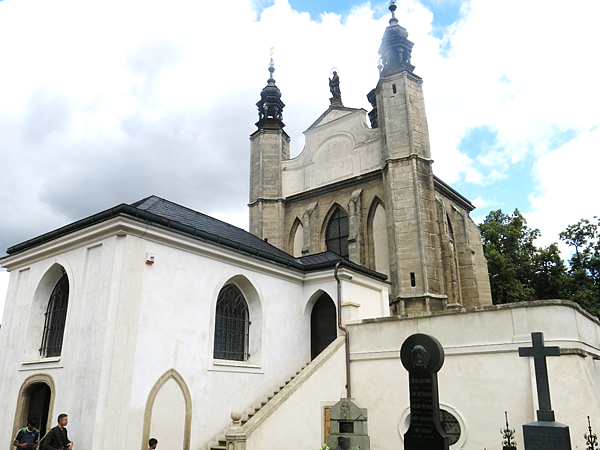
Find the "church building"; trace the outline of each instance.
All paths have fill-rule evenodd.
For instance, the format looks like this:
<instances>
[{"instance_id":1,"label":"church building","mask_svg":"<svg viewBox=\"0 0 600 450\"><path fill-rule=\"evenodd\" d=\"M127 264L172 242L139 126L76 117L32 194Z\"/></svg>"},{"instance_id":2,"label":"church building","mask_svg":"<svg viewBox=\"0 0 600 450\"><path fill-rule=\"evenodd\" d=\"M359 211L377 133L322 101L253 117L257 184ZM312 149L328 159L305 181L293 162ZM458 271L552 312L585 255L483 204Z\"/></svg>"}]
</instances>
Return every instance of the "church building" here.
<instances>
[{"instance_id":1,"label":"church building","mask_svg":"<svg viewBox=\"0 0 600 450\"><path fill-rule=\"evenodd\" d=\"M379 51L381 58L379 82L367 96L374 109L369 112L370 126L366 123L367 111L344 106L339 91L330 99L331 105L305 132L305 148L297 158L290 159L290 137L284 132L282 95L273 78L274 66L269 67L271 75L258 103L259 115L258 130L251 135L250 210L250 232L296 257L331 250L356 263L388 275L391 283L391 309L393 314L439 311L452 308L492 305L487 267L478 228L468 214L475 208L469 201L433 174L422 82L410 62L413 45L406 30L398 24L393 8L390 24L385 31Z\"/></svg>"},{"instance_id":2,"label":"church building","mask_svg":"<svg viewBox=\"0 0 600 450\"><path fill-rule=\"evenodd\" d=\"M299 157L290 158L290 137L285 133L283 96L274 79L274 65L257 104L259 119L250 138L250 233L156 195L111 208L10 247L0 262L11 274L0 339L0 448L12 448L13 438L30 417L39 417L42 434L55 425L59 413L69 414L69 434L75 449L98 450L108 447L147 450L149 437L158 438L160 450L260 450L277 446L318 450L334 432L332 414L341 398L351 397L359 405L371 450L401 449L411 420L407 373L400 360L400 347L414 333L432 334L442 344L446 357L438 376L442 427L449 436L450 450L500 448L506 411L519 449L523 447L521 425L536 420L538 402L533 358L519 356L519 348L531 346L533 332L543 332L546 345L560 347L560 357L547 357L550 392L557 421L570 425L573 446L582 445L589 415L594 426L600 415L600 320L564 299L493 306L479 229L469 215L474 205L433 174L422 82L410 60L413 44L395 16L394 4L382 40L380 74L368 96L372 111L344 106L337 72L330 78L331 106L305 130L306 145Z\"/></svg>"}]
</instances>

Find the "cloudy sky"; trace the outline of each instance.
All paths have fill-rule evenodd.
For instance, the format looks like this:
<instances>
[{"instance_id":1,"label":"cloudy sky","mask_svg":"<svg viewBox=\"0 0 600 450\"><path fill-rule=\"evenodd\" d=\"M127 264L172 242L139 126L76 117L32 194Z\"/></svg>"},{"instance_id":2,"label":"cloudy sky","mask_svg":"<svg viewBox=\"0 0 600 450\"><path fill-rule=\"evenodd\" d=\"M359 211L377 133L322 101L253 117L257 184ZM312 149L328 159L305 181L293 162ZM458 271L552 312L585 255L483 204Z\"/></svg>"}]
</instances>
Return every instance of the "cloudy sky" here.
<instances>
[{"instance_id":1,"label":"cloudy sky","mask_svg":"<svg viewBox=\"0 0 600 450\"><path fill-rule=\"evenodd\" d=\"M227 2L187 0L0 0L0 256L7 247L120 203L129 203L154 194L247 228L249 141L257 116L255 104L268 77L269 49L275 47L276 81L283 94L285 130L291 135L293 157L303 151L303 132L328 106L328 78L333 67L339 68L344 105L370 109L365 95L377 84L377 50L389 17L388 2L340 0L231 0ZM541 228L544 245L557 240L559 231L583 217L598 215L597 182L600 157L600 104L597 20L600 15L600 1L516 0L399 0L397 16L415 44L412 61L423 80L435 173L475 203L474 219L481 220L491 209L522 210L532 227ZM9 274L0 271L0 310Z\"/></svg>"}]
</instances>

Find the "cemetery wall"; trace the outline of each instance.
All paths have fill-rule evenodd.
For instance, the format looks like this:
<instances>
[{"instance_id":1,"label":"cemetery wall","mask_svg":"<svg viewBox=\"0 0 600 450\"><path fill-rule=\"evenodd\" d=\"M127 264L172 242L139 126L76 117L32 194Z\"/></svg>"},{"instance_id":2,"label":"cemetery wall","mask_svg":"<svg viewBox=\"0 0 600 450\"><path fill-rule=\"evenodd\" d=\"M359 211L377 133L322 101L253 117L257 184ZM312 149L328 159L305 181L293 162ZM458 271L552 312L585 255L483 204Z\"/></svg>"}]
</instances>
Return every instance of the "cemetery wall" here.
<instances>
[{"instance_id":1,"label":"cemetery wall","mask_svg":"<svg viewBox=\"0 0 600 450\"><path fill-rule=\"evenodd\" d=\"M365 321L348 325L351 333L352 396L369 410L369 426L372 449L402 448L402 436L409 424L408 376L399 359L399 349L406 338L415 333L425 333L436 337L444 347L446 359L439 373L439 397L442 408L455 415L462 428L462 439L450 449L463 449L501 448L500 429L504 427L504 411L508 412L510 425L515 428L518 448L523 448L522 425L536 420L537 396L532 358L518 357L518 347L531 347L530 332L543 331L546 345L561 347L562 356L547 358L552 404L557 421L570 426L573 446L584 447L583 435L587 428L586 416L590 415L593 425L600 422L600 322L573 303L565 301L546 301L487 307L415 317L392 317Z\"/></svg>"}]
</instances>

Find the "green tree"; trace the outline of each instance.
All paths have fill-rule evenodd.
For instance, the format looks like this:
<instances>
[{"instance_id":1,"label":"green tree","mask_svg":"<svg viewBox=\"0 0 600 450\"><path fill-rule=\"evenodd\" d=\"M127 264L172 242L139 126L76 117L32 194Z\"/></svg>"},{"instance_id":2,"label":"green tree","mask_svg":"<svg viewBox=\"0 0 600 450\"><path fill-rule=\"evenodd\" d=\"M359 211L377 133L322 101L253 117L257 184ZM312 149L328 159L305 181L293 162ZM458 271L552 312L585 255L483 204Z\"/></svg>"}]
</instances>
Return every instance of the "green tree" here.
<instances>
[{"instance_id":1,"label":"green tree","mask_svg":"<svg viewBox=\"0 0 600 450\"><path fill-rule=\"evenodd\" d=\"M487 259L493 302L497 304L526 301L535 299L535 290L529 285L534 270L531 256L536 250L532 240L539 236L539 231L529 229L526 225L526 220L517 209L512 215L506 215L501 210L491 211L480 226L484 249L484 254Z\"/></svg>"},{"instance_id":2,"label":"green tree","mask_svg":"<svg viewBox=\"0 0 600 450\"><path fill-rule=\"evenodd\" d=\"M566 267L556 243L552 243L547 248L539 248L533 255L532 260L534 271L531 285L535 292L535 297L540 300L549 299L564 299L569 297L569 278Z\"/></svg>"},{"instance_id":3,"label":"green tree","mask_svg":"<svg viewBox=\"0 0 600 450\"><path fill-rule=\"evenodd\" d=\"M537 248L534 244L534 240L540 236L539 230L529 228L523 215L516 209L512 215L505 214L500 210L490 212L480 226L484 249L484 253L487 259L493 302L496 304L565 297L568 283L565 264L562 260L556 244L552 244L545 248Z\"/></svg>"},{"instance_id":4,"label":"green tree","mask_svg":"<svg viewBox=\"0 0 600 450\"><path fill-rule=\"evenodd\" d=\"M584 308L593 314L600 317L600 219L594 215L595 222L583 218L576 224L568 226L566 230L560 233L560 239L567 243L574 251L570 264L568 289L570 298L578 303Z\"/></svg>"}]
</instances>

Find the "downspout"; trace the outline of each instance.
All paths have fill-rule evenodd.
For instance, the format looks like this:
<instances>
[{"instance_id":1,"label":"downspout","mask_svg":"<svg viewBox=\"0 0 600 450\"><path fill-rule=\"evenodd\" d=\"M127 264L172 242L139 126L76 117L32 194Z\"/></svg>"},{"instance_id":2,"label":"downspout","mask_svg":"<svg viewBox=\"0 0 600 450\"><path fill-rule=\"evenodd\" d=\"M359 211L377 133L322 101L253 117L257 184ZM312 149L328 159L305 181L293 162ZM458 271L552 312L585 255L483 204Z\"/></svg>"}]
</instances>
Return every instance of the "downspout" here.
<instances>
[{"instance_id":1,"label":"downspout","mask_svg":"<svg viewBox=\"0 0 600 450\"><path fill-rule=\"evenodd\" d=\"M341 282L338 276L338 269L340 265L340 261L335 265L334 276L337 282L337 294L338 316L338 328L345 333L345 345L346 367L346 380L347 398L352 398L351 393L351 386L350 363L349 334L348 329L342 326L341 307Z\"/></svg>"}]
</instances>

